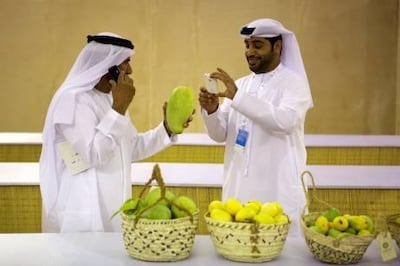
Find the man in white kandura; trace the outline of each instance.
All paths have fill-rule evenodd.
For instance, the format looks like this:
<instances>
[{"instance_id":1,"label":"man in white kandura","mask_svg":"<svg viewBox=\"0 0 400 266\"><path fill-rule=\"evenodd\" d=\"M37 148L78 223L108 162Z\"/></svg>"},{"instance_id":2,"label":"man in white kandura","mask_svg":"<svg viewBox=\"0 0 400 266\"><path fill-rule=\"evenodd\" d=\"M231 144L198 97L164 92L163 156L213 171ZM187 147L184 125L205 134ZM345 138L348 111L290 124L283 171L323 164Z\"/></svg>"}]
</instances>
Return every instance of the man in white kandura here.
<instances>
[{"instance_id":1,"label":"man in white kandura","mask_svg":"<svg viewBox=\"0 0 400 266\"><path fill-rule=\"evenodd\" d=\"M306 151L304 141L304 124L307 111L313 106L309 85L296 37L279 22L272 19L258 19L242 27L240 34L244 38L245 54L249 67L252 73L235 81L223 69L219 68L210 76L223 82L226 87L225 91L216 94L210 93L204 88L200 88L199 101L202 108L202 114L209 136L217 142L226 142L224 165L224 175L222 195L222 201L232 197L240 199L244 204L247 200L276 201L281 203L285 212L289 215L292 221L291 231L295 234L299 233L299 220L301 211L305 204L305 197L301 183L301 173L305 170L306 160ZM223 103L219 105L218 97L224 97Z\"/></svg>"},{"instance_id":2,"label":"man in white kandura","mask_svg":"<svg viewBox=\"0 0 400 266\"><path fill-rule=\"evenodd\" d=\"M150 156L169 146L176 138L170 131L165 120L154 129L141 134L134 127L127 111L135 94L134 82L129 76L132 72L130 58L134 52L134 46L130 41L112 33L103 33L88 37L88 43L82 50L64 82L54 96L49 107L43 133L43 144L40 162L40 186L43 204L42 232L51 232L120 231L121 226L119 217L110 220L111 214L118 210L124 201L131 197L131 163ZM115 64L121 72L114 77L107 70ZM189 120L184 127L188 127Z\"/></svg>"}]
</instances>

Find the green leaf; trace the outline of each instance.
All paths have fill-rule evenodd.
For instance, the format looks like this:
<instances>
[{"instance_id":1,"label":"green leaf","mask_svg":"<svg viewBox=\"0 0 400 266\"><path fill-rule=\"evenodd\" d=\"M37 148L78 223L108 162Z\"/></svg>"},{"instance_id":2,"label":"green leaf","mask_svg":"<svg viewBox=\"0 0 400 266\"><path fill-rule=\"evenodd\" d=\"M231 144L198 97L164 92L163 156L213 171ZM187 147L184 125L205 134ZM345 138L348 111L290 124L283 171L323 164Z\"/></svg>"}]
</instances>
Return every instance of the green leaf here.
<instances>
[{"instance_id":1,"label":"green leaf","mask_svg":"<svg viewBox=\"0 0 400 266\"><path fill-rule=\"evenodd\" d=\"M139 198L137 198L131 199L133 198L126 200L120 208L120 209L113 214L110 219L113 219L118 213L128 211L135 210L138 204L139 200Z\"/></svg>"}]
</instances>

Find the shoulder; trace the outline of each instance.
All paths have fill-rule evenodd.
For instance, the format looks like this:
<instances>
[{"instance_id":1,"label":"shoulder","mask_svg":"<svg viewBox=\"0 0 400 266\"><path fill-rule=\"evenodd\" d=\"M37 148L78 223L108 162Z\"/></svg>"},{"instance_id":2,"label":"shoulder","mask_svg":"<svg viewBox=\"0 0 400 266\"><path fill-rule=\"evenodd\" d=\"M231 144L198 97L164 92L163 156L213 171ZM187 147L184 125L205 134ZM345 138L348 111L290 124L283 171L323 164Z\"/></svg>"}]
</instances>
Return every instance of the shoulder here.
<instances>
[{"instance_id":1,"label":"shoulder","mask_svg":"<svg viewBox=\"0 0 400 266\"><path fill-rule=\"evenodd\" d=\"M298 74L289 68L283 65L281 65L278 76L279 76L279 78L280 82L294 84L292 83L297 84L300 86L306 86L306 82L303 77Z\"/></svg>"}]
</instances>

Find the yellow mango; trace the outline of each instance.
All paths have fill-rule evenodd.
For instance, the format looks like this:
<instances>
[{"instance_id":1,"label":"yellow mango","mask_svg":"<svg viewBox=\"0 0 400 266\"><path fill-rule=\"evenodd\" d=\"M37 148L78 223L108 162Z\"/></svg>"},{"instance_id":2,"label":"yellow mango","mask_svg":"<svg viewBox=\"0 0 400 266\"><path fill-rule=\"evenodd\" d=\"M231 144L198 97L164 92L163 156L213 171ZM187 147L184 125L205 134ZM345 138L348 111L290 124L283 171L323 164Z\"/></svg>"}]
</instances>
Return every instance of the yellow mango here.
<instances>
[{"instance_id":1,"label":"yellow mango","mask_svg":"<svg viewBox=\"0 0 400 266\"><path fill-rule=\"evenodd\" d=\"M184 86L177 86L172 92L168 100L166 111L166 120L169 128L173 133L178 134L182 133L184 129L184 123L189 119L193 112L195 107L195 99L193 91L190 87Z\"/></svg>"}]
</instances>

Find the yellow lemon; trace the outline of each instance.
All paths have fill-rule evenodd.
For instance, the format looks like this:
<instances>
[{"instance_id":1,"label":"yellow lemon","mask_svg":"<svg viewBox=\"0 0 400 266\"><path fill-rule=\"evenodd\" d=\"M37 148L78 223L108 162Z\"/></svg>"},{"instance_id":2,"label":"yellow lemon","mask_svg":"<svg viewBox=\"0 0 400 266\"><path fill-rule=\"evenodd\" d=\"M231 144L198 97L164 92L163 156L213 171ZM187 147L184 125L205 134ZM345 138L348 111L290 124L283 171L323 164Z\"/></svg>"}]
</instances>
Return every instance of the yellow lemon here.
<instances>
[{"instance_id":1,"label":"yellow lemon","mask_svg":"<svg viewBox=\"0 0 400 266\"><path fill-rule=\"evenodd\" d=\"M232 221L232 216L227 211L220 209L216 209L218 208L214 209L210 212L210 217L215 220L223 221L227 221L228 222Z\"/></svg>"},{"instance_id":2,"label":"yellow lemon","mask_svg":"<svg viewBox=\"0 0 400 266\"><path fill-rule=\"evenodd\" d=\"M253 220L258 223L263 224L274 224L275 222L274 218L270 215L264 212L261 212L254 216Z\"/></svg>"},{"instance_id":3,"label":"yellow lemon","mask_svg":"<svg viewBox=\"0 0 400 266\"><path fill-rule=\"evenodd\" d=\"M213 202L212 200L208 206L208 211L210 211L216 208L219 209L224 209L224 203L222 201L218 200L213 200Z\"/></svg>"},{"instance_id":4,"label":"yellow lemon","mask_svg":"<svg viewBox=\"0 0 400 266\"><path fill-rule=\"evenodd\" d=\"M261 209L262 205L262 203L260 201L256 200L249 200L245 205L244 203L244 207L249 207L254 209L257 214Z\"/></svg>"},{"instance_id":5,"label":"yellow lemon","mask_svg":"<svg viewBox=\"0 0 400 266\"><path fill-rule=\"evenodd\" d=\"M232 215L236 215L236 214L243 206L241 202L237 199L233 198L228 198L230 199L227 199L224 205L224 209Z\"/></svg>"},{"instance_id":6,"label":"yellow lemon","mask_svg":"<svg viewBox=\"0 0 400 266\"><path fill-rule=\"evenodd\" d=\"M235 217L235 221L240 222L242 222L251 221L256 214L255 210L251 207L243 207L236 213Z\"/></svg>"},{"instance_id":7,"label":"yellow lemon","mask_svg":"<svg viewBox=\"0 0 400 266\"><path fill-rule=\"evenodd\" d=\"M263 204L261 208L261 211L267 213L273 217L274 217L283 213L283 211L281 205L277 202L267 202Z\"/></svg>"},{"instance_id":8,"label":"yellow lemon","mask_svg":"<svg viewBox=\"0 0 400 266\"><path fill-rule=\"evenodd\" d=\"M274 217L275 223L276 224L285 224L289 223L289 219L287 215L283 214L280 214Z\"/></svg>"}]
</instances>

